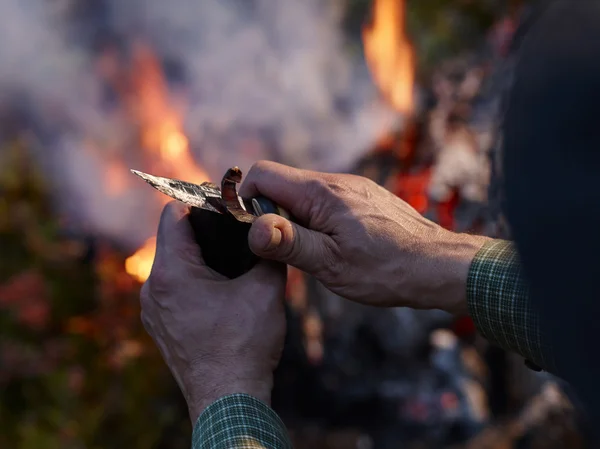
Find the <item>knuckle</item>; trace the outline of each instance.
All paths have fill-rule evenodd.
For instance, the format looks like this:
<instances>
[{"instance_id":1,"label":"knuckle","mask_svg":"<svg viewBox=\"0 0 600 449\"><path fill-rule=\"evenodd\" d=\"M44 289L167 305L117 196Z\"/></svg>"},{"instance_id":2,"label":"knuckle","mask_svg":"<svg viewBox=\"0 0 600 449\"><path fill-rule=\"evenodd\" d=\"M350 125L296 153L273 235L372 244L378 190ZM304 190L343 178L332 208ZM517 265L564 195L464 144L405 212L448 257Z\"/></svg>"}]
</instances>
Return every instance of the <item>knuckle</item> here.
<instances>
[{"instance_id":1,"label":"knuckle","mask_svg":"<svg viewBox=\"0 0 600 449\"><path fill-rule=\"evenodd\" d=\"M298 210L302 211L300 215L308 217L305 224L310 228L316 222L320 221L322 214L330 205L332 197L327 185L327 183L322 177L311 177L304 180L304 194L296 206Z\"/></svg>"},{"instance_id":2,"label":"knuckle","mask_svg":"<svg viewBox=\"0 0 600 449\"><path fill-rule=\"evenodd\" d=\"M367 188L378 185L373 181L365 177L360 176L351 174L347 174L341 176L339 181L341 186L343 186L344 190L350 192L359 192Z\"/></svg>"},{"instance_id":3,"label":"knuckle","mask_svg":"<svg viewBox=\"0 0 600 449\"><path fill-rule=\"evenodd\" d=\"M313 197L318 198L324 194L328 194L328 182L324 178L318 177L312 177L306 181L306 190L309 197Z\"/></svg>"},{"instance_id":4,"label":"knuckle","mask_svg":"<svg viewBox=\"0 0 600 449\"><path fill-rule=\"evenodd\" d=\"M342 174L331 174L333 175L329 175L327 179L330 186L340 190L342 189L346 189L349 183L349 177L352 175Z\"/></svg>"},{"instance_id":5,"label":"knuckle","mask_svg":"<svg viewBox=\"0 0 600 449\"><path fill-rule=\"evenodd\" d=\"M252 164L250 171L261 171L265 169L269 164L269 162L265 160L259 160Z\"/></svg>"},{"instance_id":6,"label":"knuckle","mask_svg":"<svg viewBox=\"0 0 600 449\"><path fill-rule=\"evenodd\" d=\"M341 175L336 174L334 175L328 175L326 178L325 188L329 195L340 200L345 200L350 197L356 190L357 186L361 179L359 176L343 174Z\"/></svg>"},{"instance_id":7,"label":"knuckle","mask_svg":"<svg viewBox=\"0 0 600 449\"><path fill-rule=\"evenodd\" d=\"M264 183L268 184L268 180L276 171L276 164L270 161L261 160L254 163L250 168L246 175L240 191L249 190L254 194L259 193L254 190L260 190L260 186Z\"/></svg>"},{"instance_id":8,"label":"knuckle","mask_svg":"<svg viewBox=\"0 0 600 449\"><path fill-rule=\"evenodd\" d=\"M358 186L362 188L378 188L381 186L371 179L365 177L354 175L352 175L352 179L353 185Z\"/></svg>"},{"instance_id":9,"label":"knuckle","mask_svg":"<svg viewBox=\"0 0 600 449\"><path fill-rule=\"evenodd\" d=\"M250 168L246 174L244 183L245 182L247 182L253 178L259 173L262 171L262 161L258 161L258 162L253 163Z\"/></svg>"},{"instance_id":10,"label":"knuckle","mask_svg":"<svg viewBox=\"0 0 600 449\"><path fill-rule=\"evenodd\" d=\"M273 169L274 165L274 163L270 161L265 160L261 160L256 162L251 166L247 176L258 176L263 173L267 172Z\"/></svg>"}]
</instances>

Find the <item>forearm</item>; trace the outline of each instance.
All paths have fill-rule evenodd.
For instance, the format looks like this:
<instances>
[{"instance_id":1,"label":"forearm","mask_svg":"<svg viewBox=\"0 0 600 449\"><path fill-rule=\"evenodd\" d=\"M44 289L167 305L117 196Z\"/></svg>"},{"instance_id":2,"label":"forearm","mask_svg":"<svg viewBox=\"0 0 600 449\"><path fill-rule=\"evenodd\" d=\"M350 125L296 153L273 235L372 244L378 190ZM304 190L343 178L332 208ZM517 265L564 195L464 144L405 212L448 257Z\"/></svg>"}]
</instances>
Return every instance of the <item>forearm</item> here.
<instances>
[{"instance_id":1,"label":"forearm","mask_svg":"<svg viewBox=\"0 0 600 449\"><path fill-rule=\"evenodd\" d=\"M539 324L539 312L533 309L529 296L529 286L523 274L516 250L511 242L500 240L491 240L484 244L472 261L467 280L467 305L469 313L480 333L488 340L504 348L518 353L537 366L548 371L555 371L551 348L547 345L549 340L542 335Z\"/></svg>"}]
</instances>

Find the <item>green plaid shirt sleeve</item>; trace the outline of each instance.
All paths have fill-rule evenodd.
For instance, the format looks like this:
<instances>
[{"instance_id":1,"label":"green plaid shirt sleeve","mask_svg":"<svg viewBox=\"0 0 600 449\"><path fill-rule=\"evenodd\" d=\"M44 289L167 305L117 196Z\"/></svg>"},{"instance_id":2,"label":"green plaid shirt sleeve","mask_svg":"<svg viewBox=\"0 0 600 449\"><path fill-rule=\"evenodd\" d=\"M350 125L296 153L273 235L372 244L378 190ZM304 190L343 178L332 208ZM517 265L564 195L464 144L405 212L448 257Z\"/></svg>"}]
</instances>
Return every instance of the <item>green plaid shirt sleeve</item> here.
<instances>
[{"instance_id":1,"label":"green plaid shirt sleeve","mask_svg":"<svg viewBox=\"0 0 600 449\"><path fill-rule=\"evenodd\" d=\"M278 416L268 405L249 395L243 394L234 394L220 398L209 406L199 417L193 429L192 444L192 449L291 449L292 446L287 433L286 427Z\"/></svg>"},{"instance_id":2,"label":"green plaid shirt sleeve","mask_svg":"<svg viewBox=\"0 0 600 449\"><path fill-rule=\"evenodd\" d=\"M476 255L471 265L467 282L467 301L470 314L479 332L491 342L505 349L514 351L525 357L528 362L548 371L554 371L554 363L551 349L540 330L539 316L532 307L529 297L529 287L523 275L516 249L511 242L500 240L493 240L486 243Z\"/></svg>"}]
</instances>

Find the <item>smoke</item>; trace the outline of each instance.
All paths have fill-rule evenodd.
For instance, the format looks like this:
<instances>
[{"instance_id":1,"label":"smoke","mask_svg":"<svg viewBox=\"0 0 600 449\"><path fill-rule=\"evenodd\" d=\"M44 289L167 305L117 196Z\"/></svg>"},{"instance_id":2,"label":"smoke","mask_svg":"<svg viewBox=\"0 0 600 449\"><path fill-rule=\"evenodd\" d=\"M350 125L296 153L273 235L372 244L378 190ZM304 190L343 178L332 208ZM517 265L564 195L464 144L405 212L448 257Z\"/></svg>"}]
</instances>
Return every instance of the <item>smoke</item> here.
<instances>
[{"instance_id":1,"label":"smoke","mask_svg":"<svg viewBox=\"0 0 600 449\"><path fill-rule=\"evenodd\" d=\"M95 105L100 86L91 70L89 58L85 51L69 41L67 22L67 2L36 0L4 0L0 5L0 100L3 106L15 99L35 104L36 113L52 121L68 117L77 127L92 123L100 117Z\"/></svg>"},{"instance_id":2,"label":"smoke","mask_svg":"<svg viewBox=\"0 0 600 449\"><path fill-rule=\"evenodd\" d=\"M257 159L267 158L302 167L329 171L346 170L392 122L395 116L380 103L362 62L348 53L340 27L341 3L314 0L99 0L106 8L103 27L126 42L142 41L149 44L163 60L177 62L185 76L178 86L185 92L185 128L197 161L213 177L218 178L231 164L246 169ZM95 231L130 244L136 244L155 230L156 211L148 188L127 182L127 193L116 196L105 195L106 173L116 169L125 172L135 150L127 139L127 127L118 114L108 113L102 105L102 81L99 77L96 56L84 43L93 31L75 22L73 10L85 3L77 0L4 0L0 5L0 102L8 101L8 96L17 93L29 103L40 129L49 130L53 138L40 141L41 157L51 169L63 208L84 221Z\"/></svg>"},{"instance_id":3,"label":"smoke","mask_svg":"<svg viewBox=\"0 0 600 449\"><path fill-rule=\"evenodd\" d=\"M40 1L28 0L9 0L0 3L0 56L1 60L0 69L0 86L4 95L11 90L25 88L34 95L41 98L48 98L58 90L63 89L73 73L66 67L72 63L76 65L74 53L68 55L69 63L64 65L65 60L62 56L67 53L60 34L57 30L61 29L60 23L55 16L56 10L48 7Z\"/></svg>"},{"instance_id":4,"label":"smoke","mask_svg":"<svg viewBox=\"0 0 600 449\"><path fill-rule=\"evenodd\" d=\"M230 136L240 129L258 130L268 137L277 157L286 163L323 170L339 170L348 167L371 143L384 126L389 125L389 116L376 99L375 92L365 72L360 72L358 64L349 57L340 30L340 2L326 2L319 0L224 0L176 0L168 2L157 0L111 0L115 26L124 34L134 29L147 36L161 53L185 62L191 90L191 109L187 117L187 130L194 141L210 155L222 155L217 164L221 170L233 163L232 148L211 149L216 142L204 141L213 129ZM234 163L244 166L244 161Z\"/></svg>"}]
</instances>

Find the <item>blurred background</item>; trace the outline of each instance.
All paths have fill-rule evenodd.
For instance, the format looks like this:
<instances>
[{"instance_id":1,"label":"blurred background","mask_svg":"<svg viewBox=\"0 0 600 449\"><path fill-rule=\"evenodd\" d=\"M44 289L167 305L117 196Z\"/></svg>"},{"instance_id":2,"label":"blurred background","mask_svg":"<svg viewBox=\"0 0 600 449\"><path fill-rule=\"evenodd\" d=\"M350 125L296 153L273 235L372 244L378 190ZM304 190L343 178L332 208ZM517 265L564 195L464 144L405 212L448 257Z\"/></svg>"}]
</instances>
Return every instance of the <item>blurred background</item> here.
<instances>
[{"instance_id":1,"label":"blurred background","mask_svg":"<svg viewBox=\"0 0 600 449\"><path fill-rule=\"evenodd\" d=\"M194 182L220 179L226 169L236 164L246 171L255 160L266 159L317 170L358 173L374 179L446 228L507 238L493 175L499 98L510 79L510 45L518 25L529 13L528 1L513 0L69 0L3 0L0 9L0 447L20 449L88 448L175 449L190 447L191 426L181 394L139 321L138 289L151 270L159 212L167 200L129 173L129 167ZM521 358L488 345L476 333L470 319L456 320L442 312L372 309L342 301L301 272L290 270L287 304L290 326L283 359L276 375L274 406L289 428L296 449L453 448L585 448L581 417L566 387L550 376L527 369Z\"/></svg>"}]
</instances>

